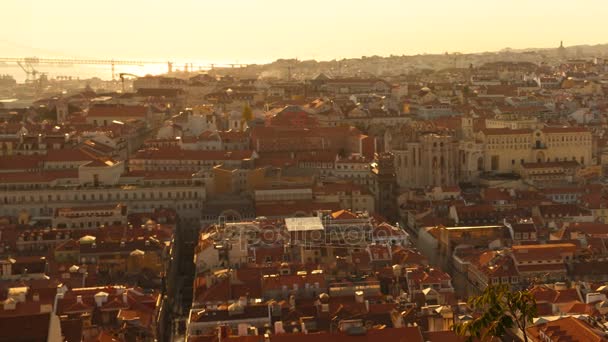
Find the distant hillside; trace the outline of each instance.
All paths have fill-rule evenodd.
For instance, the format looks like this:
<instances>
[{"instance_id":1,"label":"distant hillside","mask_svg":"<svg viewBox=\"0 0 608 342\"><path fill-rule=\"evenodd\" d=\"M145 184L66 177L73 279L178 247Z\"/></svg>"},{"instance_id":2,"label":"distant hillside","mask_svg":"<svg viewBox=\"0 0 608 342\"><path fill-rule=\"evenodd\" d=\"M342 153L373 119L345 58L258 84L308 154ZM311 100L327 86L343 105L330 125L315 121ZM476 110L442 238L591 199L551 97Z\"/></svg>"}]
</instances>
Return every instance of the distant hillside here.
<instances>
[{"instance_id":1,"label":"distant hillside","mask_svg":"<svg viewBox=\"0 0 608 342\"><path fill-rule=\"evenodd\" d=\"M578 53L596 55L604 55L608 54L608 44L599 44L593 45L585 44L583 45L564 46L567 52L574 54ZM520 52L546 51L551 50L555 50L558 46L551 48L535 48L513 49L507 48L498 52L503 52L508 51L517 53Z\"/></svg>"}]
</instances>

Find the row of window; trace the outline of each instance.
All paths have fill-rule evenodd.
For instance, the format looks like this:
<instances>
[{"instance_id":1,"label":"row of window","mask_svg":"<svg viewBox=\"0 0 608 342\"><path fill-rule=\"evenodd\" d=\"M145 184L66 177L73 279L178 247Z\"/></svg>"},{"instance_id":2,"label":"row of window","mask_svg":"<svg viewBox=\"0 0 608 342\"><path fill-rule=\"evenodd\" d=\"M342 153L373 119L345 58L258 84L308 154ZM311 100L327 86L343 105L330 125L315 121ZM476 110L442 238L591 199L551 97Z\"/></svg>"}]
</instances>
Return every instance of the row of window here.
<instances>
[{"instance_id":1,"label":"row of window","mask_svg":"<svg viewBox=\"0 0 608 342\"><path fill-rule=\"evenodd\" d=\"M523 261L519 263L522 264L541 264L545 263L550 264L561 263L564 261L560 259L556 259L550 260L547 259L545 260L527 261ZM567 255L564 257L565 261L569 261L570 257Z\"/></svg>"},{"instance_id":2,"label":"row of window","mask_svg":"<svg viewBox=\"0 0 608 342\"><path fill-rule=\"evenodd\" d=\"M561 173L565 171L563 168L552 168L548 170L536 170L530 171L531 174L535 174L539 173L543 174L548 173ZM563 158L555 157L554 160L556 162L565 161L569 161L565 157ZM581 164L585 164L585 160L584 156L581 156L579 160ZM520 159L519 164L522 165L525 163L525 159ZM515 165L517 160L513 159L511 161L511 165ZM573 156L571 161L577 161L577 158ZM536 160L539 163L544 162L540 158ZM550 158L547 158L546 162L551 162Z\"/></svg>"},{"instance_id":3,"label":"row of window","mask_svg":"<svg viewBox=\"0 0 608 342\"><path fill-rule=\"evenodd\" d=\"M579 196L579 194L556 194L558 195L553 195L551 196L553 200L560 201L577 201Z\"/></svg>"},{"instance_id":4,"label":"row of window","mask_svg":"<svg viewBox=\"0 0 608 342\"><path fill-rule=\"evenodd\" d=\"M160 191L156 193L152 191L148 192L130 192L101 193L97 194L93 193L89 194L84 193L82 194L71 192L67 192L60 194L53 195L49 194L46 197L42 195L36 196L32 195L28 196L23 195L19 196L6 196L1 199L0 203L8 204L31 203L44 203L56 201L85 201L89 200L93 201L116 200L135 200L139 199L143 200L150 199L194 199L199 198L199 193L196 191L170 191L164 192Z\"/></svg>"},{"instance_id":5,"label":"row of window","mask_svg":"<svg viewBox=\"0 0 608 342\"><path fill-rule=\"evenodd\" d=\"M349 168L349 165L345 165L337 164L336 167L336 169L341 170L341 169L348 170L362 170L366 171L370 168L369 164L359 165L355 165L351 164Z\"/></svg>"},{"instance_id":6,"label":"row of window","mask_svg":"<svg viewBox=\"0 0 608 342\"><path fill-rule=\"evenodd\" d=\"M178 159L180 160L173 159L163 160L141 159L134 159L129 162L132 165L182 165L213 165L220 164L226 162L230 162L230 160L188 160Z\"/></svg>"},{"instance_id":7,"label":"row of window","mask_svg":"<svg viewBox=\"0 0 608 342\"><path fill-rule=\"evenodd\" d=\"M516 284L519 282L519 278L514 276L512 277L504 276L506 277L493 277L491 280L492 284L495 285L502 283L503 284L507 284L511 283L512 284Z\"/></svg>"},{"instance_id":8,"label":"row of window","mask_svg":"<svg viewBox=\"0 0 608 342\"><path fill-rule=\"evenodd\" d=\"M531 137L503 137L501 138L490 138L488 143L492 145L494 144L498 144L505 145L503 144L524 143L528 144L533 142ZM592 141L590 136L581 135L561 136L561 140L559 137L549 135L545 141L552 142L587 142Z\"/></svg>"},{"instance_id":9,"label":"row of window","mask_svg":"<svg viewBox=\"0 0 608 342\"><path fill-rule=\"evenodd\" d=\"M162 209L165 207L161 204L153 203L140 203L136 202L131 206L135 210L143 209L141 210L154 209ZM186 203L182 202L174 204L176 206L169 206L178 210L197 209L202 205L197 201L193 202ZM52 215L54 211L53 208L39 208L39 216L48 216ZM18 211L16 208L13 208L11 212L6 212L14 216L17 215ZM85 228L81 223L80 228ZM100 223L104 222L97 222Z\"/></svg>"}]
</instances>

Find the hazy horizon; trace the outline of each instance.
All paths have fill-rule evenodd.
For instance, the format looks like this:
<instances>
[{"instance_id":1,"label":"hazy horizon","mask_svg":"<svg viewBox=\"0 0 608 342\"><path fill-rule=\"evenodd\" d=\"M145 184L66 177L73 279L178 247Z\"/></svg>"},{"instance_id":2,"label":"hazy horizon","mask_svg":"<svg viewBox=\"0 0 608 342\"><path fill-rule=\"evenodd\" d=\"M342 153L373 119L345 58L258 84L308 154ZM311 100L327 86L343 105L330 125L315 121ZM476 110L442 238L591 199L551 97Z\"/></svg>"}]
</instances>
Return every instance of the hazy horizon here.
<instances>
[{"instance_id":1,"label":"hazy horizon","mask_svg":"<svg viewBox=\"0 0 608 342\"><path fill-rule=\"evenodd\" d=\"M264 63L283 58L327 60L377 55L382 56L497 51L508 47L512 49L557 47L562 39L566 46L605 43L608 29L602 22L608 14L608 4L595 0L585 1L587 11L574 11L565 0L513 1L438 0L426 3L390 0L328 1L314 0L298 3L270 0L234 0L230 2L177 0L171 2L157 1L128 1L109 0L102 4L64 0L52 1L30 0L8 0L3 6L2 23L7 27L0 32L0 47L3 57L23 57L27 56L164 60L168 59L234 63Z\"/></svg>"}]
</instances>

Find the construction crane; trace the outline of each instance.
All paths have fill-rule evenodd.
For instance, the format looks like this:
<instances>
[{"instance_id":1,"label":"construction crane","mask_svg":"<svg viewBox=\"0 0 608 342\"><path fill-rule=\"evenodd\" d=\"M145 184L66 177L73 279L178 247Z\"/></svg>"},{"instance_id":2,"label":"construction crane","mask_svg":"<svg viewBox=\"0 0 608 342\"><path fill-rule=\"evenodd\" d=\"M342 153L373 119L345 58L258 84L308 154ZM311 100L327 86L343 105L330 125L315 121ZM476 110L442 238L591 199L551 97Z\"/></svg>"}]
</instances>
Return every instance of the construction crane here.
<instances>
[{"instance_id":1,"label":"construction crane","mask_svg":"<svg viewBox=\"0 0 608 342\"><path fill-rule=\"evenodd\" d=\"M93 59L71 59L49 58L28 57L26 58L4 58L0 57L0 62L9 63L16 63L24 70L29 77L36 78L36 75L40 73L34 69L34 65L44 64L53 65L107 65L112 67L112 79L115 79L115 66L123 65L134 66L140 66L158 64L166 64L168 72L172 73L174 63L170 61L151 61L135 60ZM185 63L185 69L193 70L197 67L199 70L208 69L212 69L220 67L229 68L244 68L248 66L247 64L235 63L213 64L201 64Z\"/></svg>"},{"instance_id":2,"label":"construction crane","mask_svg":"<svg viewBox=\"0 0 608 342\"><path fill-rule=\"evenodd\" d=\"M120 73L119 75L122 85L122 91L124 94L125 90L125 82L124 84L125 78L123 77L127 76L136 77L134 78L139 78L139 76L133 74L127 73Z\"/></svg>"},{"instance_id":3,"label":"construction crane","mask_svg":"<svg viewBox=\"0 0 608 342\"><path fill-rule=\"evenodd\" d=\"M30 83L36 81L38 73L39 73L34 67L31 62L30 62L26 60L22 61L18 61L17 63L22 70L26 73L26 82Z\"/></svg>"}]
</instances>

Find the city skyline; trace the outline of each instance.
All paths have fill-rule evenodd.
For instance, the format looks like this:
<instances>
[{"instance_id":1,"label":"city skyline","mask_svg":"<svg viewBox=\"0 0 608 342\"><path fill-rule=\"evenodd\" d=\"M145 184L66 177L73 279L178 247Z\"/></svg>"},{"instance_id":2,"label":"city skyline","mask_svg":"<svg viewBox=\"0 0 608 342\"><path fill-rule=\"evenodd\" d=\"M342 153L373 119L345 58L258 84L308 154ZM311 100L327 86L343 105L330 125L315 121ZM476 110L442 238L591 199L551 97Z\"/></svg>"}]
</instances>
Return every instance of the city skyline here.
<instances>
[{"instance_id":1,"label":"city skyline","mask_svg":"<svg viewBox=\"0 0 608 342\"><path fill-rule=\"evenodd\" d=\"M541 1L530 3L524 1L498 2L481 2L472 0L456 2L413 3L385 0L373 2L365 1L350 2L336 1L325 3L315 0L300 9L277 1L235 1L228 3L206 3L180 0L169 6L161 2L143 3L139 1L124 3L112 0L104 6L58 1L50 3L35 0L23 1L9 0L5 6L4 22L8 29L0 34L0 46L6 56L36 56L164 59L169 58L215 62L264 63L283 58L327 60L377 55L383 56L396 55L437 54L446 52L475 53L512 48L551 48L563 41L566 46L605 43L606 28L602 26L602 19L608 12L608 6L598 1L585 2L592 11L570 11L565 1Z\"/></svg>"},{"instance_id":2,"label":"city skyline","mask_svg":"<svg viewBox=\"0 0 608 342\"><path fill-rule=\"evenodd\" d=\"M302 2L270 0L140 0L89 2L70 0L3 0L0 9L0 341L91 342L267 342L370 341L397 342L491 341L546 342L573 341L608 342L608 51L608 4L595 0L570 3L563 0L437 0L429 3L406 0L311 0Z\"/></svg>"}]
</instances>

